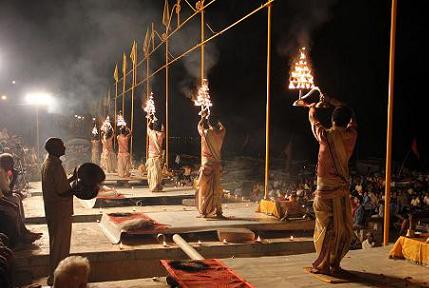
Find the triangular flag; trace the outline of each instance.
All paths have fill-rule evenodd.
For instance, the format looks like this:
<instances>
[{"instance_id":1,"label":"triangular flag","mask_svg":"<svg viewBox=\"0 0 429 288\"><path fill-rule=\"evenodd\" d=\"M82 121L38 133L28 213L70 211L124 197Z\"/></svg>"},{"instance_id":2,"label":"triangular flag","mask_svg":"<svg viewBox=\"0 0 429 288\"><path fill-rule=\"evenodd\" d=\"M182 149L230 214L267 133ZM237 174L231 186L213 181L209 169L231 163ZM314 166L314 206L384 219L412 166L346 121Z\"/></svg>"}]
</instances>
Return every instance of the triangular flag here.
<instances>
[{"instance_id":1,"label":"triangular flag","mask_svg":"<svg viewBox=\"0 0 429 288\"><path fill-rule=\"evenodd\" d=\"M167 27L169 22L170 16L170 14L168 0L165 0L163 13L162 22L165 27Z\"/></svg>"},{"instance_id":2,"label":"triangular flag","mask_svg":"<svg viewBox=\"0 0 429 288\"><path fill-rule=\"evenodd\" d=\"M136 41L133 41L132 47L130 55L131 60L134 66L135 63L136 65L137 55L137 45Z\"/></svg>"},{"instance_id":3,"label":"triangular flag","mask_svg":"<svg viewBox=\"0 0 429 288\"><path fill-rule=\"evenodd\" d=\"M118 71L118 65L116 64L114 71L114 72L113 76L115 81L118 82L119 78Z\"/></svg>"},{"instance_id":4,"label":"triangular flag","mask_svg":"<svg viewBox=\"0 0 429 288\"><path fill-rule=\"evenodd\" d=\"M123 60L122 71L125 76L127 69L127 58L125 52L123 54Z\"/></svg>"},{"instance_id":5,"label":"triangular flag","mask_svg":"<svg viewBox=\"0 0 429 288\"><path fill-rule=\"evenodd\" d=\"M150 37L149 28L147 28L146 34L144 39L143 48L144 53L146 56L149 52L150 41Z\"/></svg>"}]
</instances>

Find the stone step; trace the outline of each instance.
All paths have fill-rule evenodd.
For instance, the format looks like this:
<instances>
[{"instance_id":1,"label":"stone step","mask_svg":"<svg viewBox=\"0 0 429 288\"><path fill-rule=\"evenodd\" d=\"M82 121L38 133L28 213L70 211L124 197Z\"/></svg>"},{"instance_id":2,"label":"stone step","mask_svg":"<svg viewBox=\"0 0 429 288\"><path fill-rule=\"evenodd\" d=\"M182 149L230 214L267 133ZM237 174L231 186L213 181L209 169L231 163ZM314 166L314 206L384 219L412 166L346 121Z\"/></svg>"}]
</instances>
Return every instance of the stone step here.
<instances>
[{"instance_id":1,"label":"stone step","mask_svg":"<svg viewBox=\"0 0 429 288\"><path fill-rule=\"evenodd\" d=\"M165 276L165 271L161 266L159 260L166 259L187 259L186 255L171 240L167 240L167 247L155 242L154 236L135 242L131 238L127 244L112 245L104 236L95 223L75 223L73 228L71 254L87 257L90 261L92 266L90 280L94 282L142 278L149 278L157 276ZM307 235L300 237L295 236L293 241L288 237L266 240L262 243L224 244L218 241L212 241L213 237L196 234L185 237L204 257L211 258L254 257L266 255L286 255L312 252L314 248L312 238ZM21 284L27 284L34 280L47 275L48 271L49 251L45 225L33 225L29 227L34 231L44 231L44 237L36 243L37 249L16 252L16 272ZM202 245L198 245L199 238L203 241ZM205 237L211 238L207 241Z\"/></svg>"}]
</instances>

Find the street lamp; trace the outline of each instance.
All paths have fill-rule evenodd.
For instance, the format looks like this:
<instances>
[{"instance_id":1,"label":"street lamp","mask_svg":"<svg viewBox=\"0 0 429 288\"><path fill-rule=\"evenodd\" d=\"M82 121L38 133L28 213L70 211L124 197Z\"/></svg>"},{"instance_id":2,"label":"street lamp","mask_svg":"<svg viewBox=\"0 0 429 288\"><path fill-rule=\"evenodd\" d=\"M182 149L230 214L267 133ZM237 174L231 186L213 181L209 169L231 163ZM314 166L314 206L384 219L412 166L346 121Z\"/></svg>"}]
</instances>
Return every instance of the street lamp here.
<instances>
[{"instance_id":1,"label":"street lamp","mask_svg":"<svg viewBox=\"0 0 429 288\"><path fill-rule=\"evenodd\" d=\"M36 110L36 136L37 154L37 158L39 162L40 160L40 145L39 124L39 107L48 107L53 105L54 104L54 100L51 94L44 92L38 92L34 93L31 93L27 94L25 98L25 102L29 105L35 106Z\"/></svg>"},{"instance_id":2,"label":"street lamp","mask_svg":"<svg viewBox=\"0 0 429 288\"><path fill-rule=\"evenodd\" d=\"M0 99L4 101L6 101L8 99L7 95L1 95Z\"/></svg>"}]
</instances>

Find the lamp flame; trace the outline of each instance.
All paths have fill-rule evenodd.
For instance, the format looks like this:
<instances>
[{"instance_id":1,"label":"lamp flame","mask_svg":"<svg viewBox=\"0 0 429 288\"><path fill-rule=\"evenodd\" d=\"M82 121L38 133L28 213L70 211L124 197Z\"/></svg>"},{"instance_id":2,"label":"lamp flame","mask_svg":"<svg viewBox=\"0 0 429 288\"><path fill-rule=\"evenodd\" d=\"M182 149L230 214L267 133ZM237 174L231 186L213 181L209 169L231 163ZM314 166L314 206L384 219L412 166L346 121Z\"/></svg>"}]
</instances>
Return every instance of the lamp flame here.
<instances>
[{"instance_id":1,"label":"lamp flame","mask_svg":"<svg viewBox=\"0 0 429 288\"><path fill-rule=\"evenodd\" d=\"M96 124L94 124L94 126L92 130L92 134L94 137L98 135L98 130L96 126Z\"/></svg>"},{"instance_id":2,"label":"lamp flame","mask_svg":"<svg viewBox=\"0 0 429 288\"><path fill-rule=\"evenodd\" d=\"M201 87L198 90L197 98L194 102L195 106L200 106L201 108L201 112L200 110L199 115L202 115L204 111L208 114L205 117L207 120L210 115L210 107L212 107L213 106L210 98L209 92L208 81L207 79L203 79Z\"/></svg>"},{"instance_id":3,"label":"lamp flame","mask_svg":"<svg viewBox=\"0 0 429 288\"><path fill-rule=\"evenodd\" d=\"M106 133L110 130L113 129L113 128L110 122L110 118L111 117L107 116L100 129L102 131Z\"/></svg>"},{"instance_id":4,"label":"lamp flame","mask_svg":"<svg viewBox=\"0 0 429 288\"><path fill-rule=\"evenodd\" d=\"M123 116L121 112L117 117L117 126L120 127L124 127L128 124L125 121Z\"/></svg>"},{"instance_id":5,"label":"lamp flame","mask_svg":"<svg viewBox=\"0 0 429 288\"><path fill-rule=\"evenodd\" d=\"M153 96L153 92L151 92L150 95L149 99L146 100L146 102L144 110L147 113L146 118L150 120L149 121L153 123L157 121L158 120L155 115L156 113L155 103L154 100Z\"/></svg>"},{"instance_id":6,"label":"lamp flame","mask_svg":"<svg viewBox=\"0 0 429 288\"><path fill-rule=\"evenodd\" d=\"M289 89L300 89L298 90L306 89L310 89L314 88L314 80L308 59L308 57L305 46L299 49L299 58L295 59L292 65L289 80Z\"/></svg>"}]
</instances>

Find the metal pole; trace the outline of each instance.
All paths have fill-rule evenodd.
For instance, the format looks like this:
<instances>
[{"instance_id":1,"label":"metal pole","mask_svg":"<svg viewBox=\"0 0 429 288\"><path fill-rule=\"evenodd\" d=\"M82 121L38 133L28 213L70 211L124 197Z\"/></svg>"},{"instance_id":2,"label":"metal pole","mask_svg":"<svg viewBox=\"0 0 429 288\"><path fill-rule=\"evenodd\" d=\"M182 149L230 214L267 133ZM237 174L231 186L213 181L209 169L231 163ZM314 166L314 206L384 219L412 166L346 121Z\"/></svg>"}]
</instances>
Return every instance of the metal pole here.
<instances>
[{"instance_id":1,"label":"metal pole","mask_svg":"<svg viewBox=\"0 0 429 288\"><path fill-rule=\"evenodd\" d=\"M201 26L200 31L201 43L203 43L205 39L205 31L204 6L204 2L205 1L201 0L200 5L201 5L200 10L201 8L201 19L200 24ZM203 83L204 76L205 70L204 72L205 66L204 61L204 46L206 45L201 45L200 50L200 84L202 87Z\"/></svg>"},{"instance_id":2,"label":"metal pole","mask_svg":"<svg viewBox=\"0 0 429 288\"><path fill-rule=\"evenodd\" d=\"M113 122L114 120L114 133L116 133L117 125L116 121L117 115L117 107L118 89L118 81L115 81L115 95L114 112L114 117ZM116 137L113 137L113 141L114 149L116 148Z\"/></svg>"},{"instance_id":3,"label":"metal pole","mask_svg":"<svg viewBox=\"0 0 429 288\"><path fill-rule=\"evenodd\" d=\"M271 45L271 3L267 7L268 16L267 19L267 62L266 69L267 67L266 75L267 79L266 96L266 136L265 159L265 173L264 194L264 200L268 199L269 189L269 166L270 156L269 152L270 144L270 89L270 79Z\"/></svg>"},{"instance_id":4,"label":"metal pole","mask_svg":"<svg viewBox=\"0 0 429 288\"><path fill-rule=\"evenodd\" d=\"M109 87L108 91L107 102L107 115L111 114L110 113L110 109L111 97L111 91Z\"/></svg>"},{"instance_id":5,"label":"metal pole","mask_svg":"<svg viewBox=\"0 0 429 288\"><path fill-rule=\"evenodd\" d=\"M122 115L125 116L125 102L126 86L126 79L127 81L126 72L126 65L125 68L123 66L123 84L122 101ZM126 63L126 59L125 61L122 63ZM124 57L126 57L125 55L124 53Z\"/></svg>"},{"instance_id":6,"label":"metal pole","mask_svg":"<svg viewBox=\"0 0 429 288\"><path fill-rule=\"evenodd\" d=\"M133 64L133 72L132 77L133 75L132 81L131 100L131 120L130 127L132 132L133 132L134 120L134 96L135 86L137 74L136 64L137 62L137 48L135 52L136 53L135 57L136 57L135 61L131 64ZM133 137L134 133L131 133L130 146L130 153L131 167L133 167Z\"/></svg>"},{"instance_id":7,"label":"metal pole","mask_svg":"<svg viewBox=\"0 0 429 288\"><path fill-rule=\"evenodd\" d=\"M39 164L41 163L40 158L40 141L39 124L39 107L40 106L36 105L36 137L37 155L38 162Z\"/></svg>"},{"instance_id":8,"label":"metal pole","mask_svg":"<svg viewBox=\"0 0 429 288\"><path fill-rule=\"evenodd\" d=\"M149 141L147 127L146 128L146 145L145 158L147 161L148 157ZM148 100L150 96L150 84L149 77L146 82L146 100ZM148 76L150 72L150 57L149 55L145 58L147 58L146 67L146 75L148 78ZM148 119L146 120L147 124L146 127L148 124Z\"/></svg>"},{"instance_id":9,"label":"metal pole","mask_svg":"<svg viewBox=\"0 0 429 288\"><path fill-rule=\"evenodd\" d=\"M165 117L165 133L166 138L165 139L166 150L165 159L165 163L167 170L169 167L169 68L168 63L169 59L168 55L169 51L169 42L167 39L165 42L165 60L166 64L165 75ZM168 27L165 33L167 37L168 34Z\"/></svg>"},{"instance_id":10,"label":"metal pole","mask_svg":"<svg viewBox=\"0 0 429 288\"><path fill-rule=\"evenodd\" d=\"M391 171L392 137L393 115L394 93L394 78L395 54L396 26L397 0L392 0L391 13L390 47L389 66L388 102L387 125L386 147L385 186L385 196L384 219L384 240L383 242L385 246L388 245L389 239L390 209Z\"/></svg>"}]
</instances>

